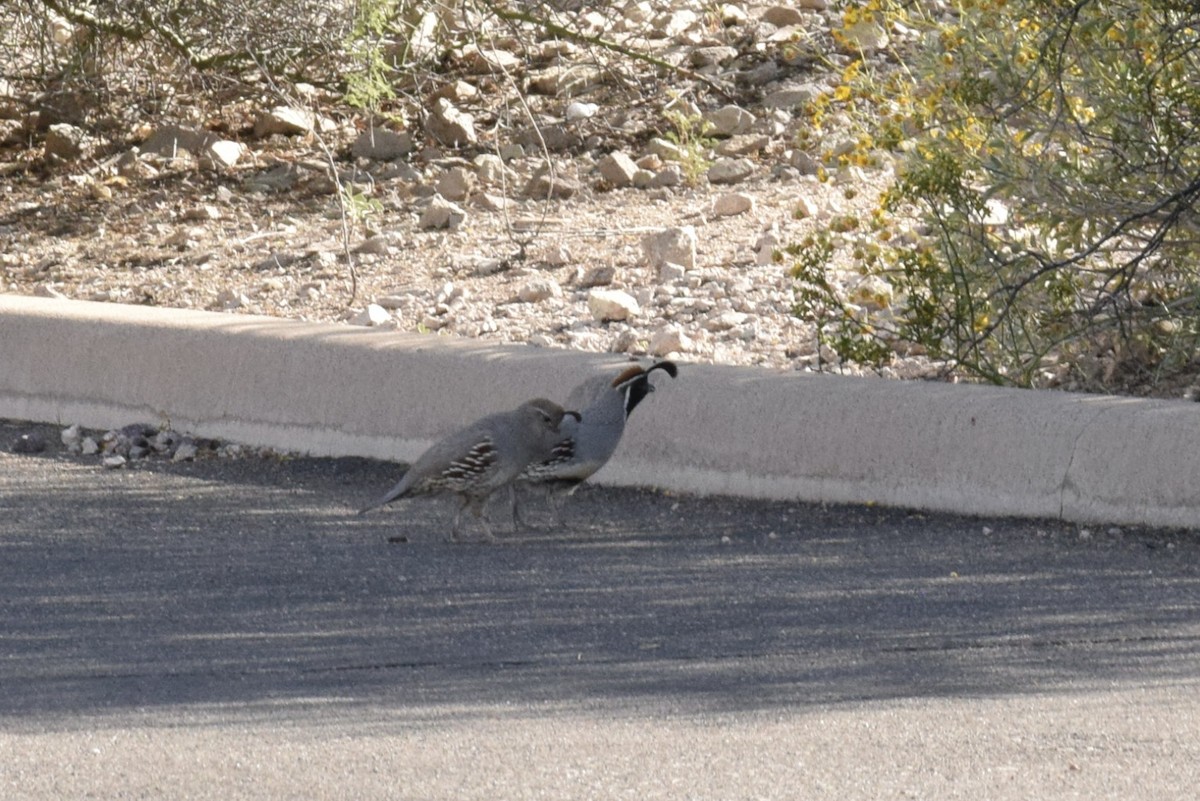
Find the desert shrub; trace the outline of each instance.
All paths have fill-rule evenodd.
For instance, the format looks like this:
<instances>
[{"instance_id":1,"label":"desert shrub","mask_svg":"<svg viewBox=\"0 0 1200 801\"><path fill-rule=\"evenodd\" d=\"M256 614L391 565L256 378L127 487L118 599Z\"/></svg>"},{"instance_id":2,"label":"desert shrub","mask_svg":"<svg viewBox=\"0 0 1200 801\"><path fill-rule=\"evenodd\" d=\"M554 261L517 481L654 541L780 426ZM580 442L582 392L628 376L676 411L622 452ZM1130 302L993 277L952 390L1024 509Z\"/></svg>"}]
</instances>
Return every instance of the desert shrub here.
<instances>
[{"instance_id":1,"label":"desert shrub","mask_svg":"<svg viewBox=\"0 0 1200 801\"><path fill-rule=\"evenodd\" d=\"M846 4L840 42L849 57L840 82L809 108L811 143L834 116L855 123L862 133L854 147L822 156L825 174L894 159L895 177L869 221L851 231L828 231L790 248L799 285L797 312L818 322L824 341L844 358L884 364L896 350L921 350L953 371L991 382L1024 386L1071 385L1093 389L1149 387L1170 376L1195 370L1200 331L1200 89L1200 24L1193 4L1167 0L1082 0L1066 3L1006 0L947 3L872 2ZM840 267L889 287L875 303L858 302L824 274ZM855 51L865 25L888 33L888 59Z\"/></svg>"}]
</instances>

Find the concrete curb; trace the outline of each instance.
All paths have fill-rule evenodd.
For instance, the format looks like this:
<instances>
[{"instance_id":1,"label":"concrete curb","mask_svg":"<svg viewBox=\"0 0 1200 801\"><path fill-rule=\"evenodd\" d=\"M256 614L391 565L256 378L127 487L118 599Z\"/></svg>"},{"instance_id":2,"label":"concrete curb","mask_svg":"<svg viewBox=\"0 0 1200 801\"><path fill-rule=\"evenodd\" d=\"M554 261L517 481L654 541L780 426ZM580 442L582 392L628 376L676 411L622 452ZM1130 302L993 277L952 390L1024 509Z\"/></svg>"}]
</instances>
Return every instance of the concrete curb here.
<instances>
[{"instance_id":1,"label":"concrete curb","mask_svg":"<svg viewBox=\"0 0 1200 801\"><path fill-rule=\"evenodd\" d=\"M677 380L655 377L661 390L638 408L615 459L595 478L599 483L654 486L679 491L823 502L865 502L975 514L1060 518L1078 522L1200 527L1200 493L1194 489L1200 458L1200 408L1190 403L771 372L760 369L685 364ZM110 427L135 422L168 422L177 430L324 455L357 455L410 461L439 433L467 420L539 395L560 399L584 376L622 363L615 357L244 316L0 295L0 417Z\"/></svg>"}]
</instances>

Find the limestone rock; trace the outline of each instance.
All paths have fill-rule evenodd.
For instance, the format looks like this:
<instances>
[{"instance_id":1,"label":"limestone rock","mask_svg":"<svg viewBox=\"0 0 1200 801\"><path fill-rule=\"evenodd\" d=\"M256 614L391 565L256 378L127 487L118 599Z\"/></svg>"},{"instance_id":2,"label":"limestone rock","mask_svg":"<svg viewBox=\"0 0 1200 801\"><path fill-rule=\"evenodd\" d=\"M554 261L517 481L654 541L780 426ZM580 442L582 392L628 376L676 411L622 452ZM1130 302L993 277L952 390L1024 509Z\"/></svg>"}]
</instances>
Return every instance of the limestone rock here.
<instances>
[{"instance_id":1,"label":"limestone rock","mask_svg":"<svg viewBox=\"0 0 1200 801\"><path fill-rule=\"evenodd\" d=\"M569 122L575 122L593 117L599 109L598 105L594 103L590 103L575 101L566 106L564 117Z\"/></svg>"},{"instance_id":2,"label":"limestone rock","mask_svg":"<svg viewBox=\"0 0 1200 801\"><path fill-rule=\"evenodd\" d=\"M477 140L473 116L457 108L448 98L436 98L426 122L426 129L429 134L444 144L454 146L474 144Z\"/></svg>"},{"instance_id":3,"label":"limestone rock","mask_svg":"<svg viewBox=\"0 0 1200 801\"><path fill-rule=\"evenodd\" d=\"M750 195L739 193L724 193L713 199L711 210L713 215L718 217L739 215L753 210L755 205L754 199Z\"/></svg>"},{"instance_id":4,"label":"limestone rock","mask_svg":"<svg viewBox=\"0 0 1200 801\"><path fill-rule=\"evenodd\" d=\"M481 75L512 72L522 67L523 61L513 53L506 50L485 48L470 46L464 51L462 60L467 69L474 74Z\"/></svg>"},{"instance_id":5,"label":"limestone rock","mask_svg":"<svg viewBox=\"0 0 1200 801\"><path fill-rule=\"evenodd\" d=\"M603 79L603 73L596 67L581 64L569 66L553 66L533 77L529 84L531 90L535 93L552 96L576 95L601 83Z\"/></svg>"},{"instance_id":6,"label":"limestone rock","mask_svg":"<svg viewBox=\"0 0 1200 801\"><path fill-rule=\"evenodd\" d=\"M615 151L602 158L596 166L604 180L615 187L626 187L632 185L636 174L639 170L637 165L629 155L621 151Z\"/></svg>"},{"instance_id":7,"label":"limestone rock","mask_svg":"<svg viewBox=\"0 0 1200 801\"><path fill-rule=\"evenodd\" d=\"M223 140L219 139L208 144L199 155L198 162L203 169L214 170L229 169L236 165L246 148L240 143L230 140Z\"/></svg>"},{"instance_id":8,"label":"limestone rock","mask_svg":"<svg viewBox=\"0 0 1200 801\"><path fill-rule=\"evenodd\" d=\"M313 130L316 122L315 115L308 110L285 106L278 106L268 110L260 112L254 122L254 136L261 138L277 134L288 136L305 134Z\"/></svg>"},{"instance_id":9,"label":"limestone rock","mask_svg":"<svg viewBox=\"0 0 1200 801\"><path fill-rule=\"evenodd\" d=\"M371 327L384 325L392 321L392 315L382 306L375 303L370 303L364 310L354 317L349 320L349 324L354 325Z\"/></svg>"},{"instance_id":10,"label":"limestone rock","mask_svg":"<svg viewBox=\"0 0 1200 801\"><path fill-rule=\"evenodd\" d=\"M737 56L738 52L734 47L715 45L713 46L699 47L691 51L689 55L689 60L694 67L701 68L716 66L730 61Z\"/></svg>"},{"instance_id":11,"label":"limestone rock","mask_svg":"<svg viewBox=\"0 0 1200 801\"><path fill-rule=\"evenodd\" d=\"M592 289L588 294L588 306L593 318L601 322L616 321L623 321L635 316L640 312L640 307L635 298L621 290Z\"/></svg>"},{"instance_id":12,"label":"limestone rock","mask_svg":"<svg viewBox=\"0 0 1200 801\"><path fill-rule=\"evenodd\" d=\"M789 110L806 106L816 100L823 92L822 88L814 83L805 83L782 86L768 93L763 99L763 105L769 108L775 108Z\"/></svg>"},{"instance_id":13,"label":"limestone rock","mask_svg":"<svg viewBox=\"0 0 1200 801\"><path fill-rule=\"evenodd\" d=\"M373 126L360 134L351 146L351 155L356 158L363 158L379 161L391 161L413 152L415 146L411 135L406 132L397 132L378 126Z\"/></svg>"},{"instance_id":14,"label":"limestone rock","mask_svg":"<svg viewBox=\"0 0 1200 801\"><path fill-rule=\"evenodd\" d=\"M598 265L592 267L582 274L578 281L578 286L585 289L609 285L615 280L615 271L613 267L609 265Z\"/></svg>"},{"instance_id":15,"label":"limestone rock","mask_svg":"<svg viewBox=\"0 0 1200 801\"><path fill-rule=\"evenodd\" d=\"M557 282L550 279L542 278L532 280L524 284L518 289L517 298L520 302L529 303L538 303L553 298L562 297L562 288Z\"/></svg>"},{"instance_id":16,"label":"limestone rock","mask_svg":"<svg viewBox=\"0 0 1200 801\"><path fill-rule=\"evenodd\" d=\"M59 123L50 126L46 134L44 146L46 156L72 162L84 155L87 138L85 131L75 126L65 123Z\"/></svg>"},{"instance_id":17,"label":"limestone rock","mask_svg":"<svg viewBox=\"0 0 1200 801\"><path fill-rule=\"evenodd\" d=\"M436 182L436 190L445 198L452 201L462 201L470 195L475 183L476 177L474 172L462 167L452 167L441 175Z\"/></svg>"},{"instance_id":18,"label":"limestone rock","mask_svg":"<svg viewBox=\"0 0 1200 801\"><path fill-rule=\"evenodd\" d=\"M418 224L421 229L439 229L444 228L455 229L461 226L467 216L465 210L452 202L439 196L434 196L421 214Z\"/></svg>"},{"instance_id":19,"label":"limestone rock","mask_svg":"<svg viewBox=\"0 0 1200 801\"><path fill-rule=\"evenodd\" d=\"M694 226L682 226L669 228L643 236L642 243L645 262L650 266L656 268L665 263L679 264L686 269L693 269L696 264L697 235Z\"/></svg>"},{"instance_id":20,"label":"limestone rock","mask_svg":"<svg viewBox=\"0 0 1200 801\"><path fill-rule=\"evenodd\" d=\"M732 184L741 182L754 173L754 165L749 159L725 157L718 160L708 171L707 176L710 183L715 184Z\"/></svg>"},{"instance_id":21,"label":"limestone rock","mask_svg":"<svg viewBox=\"0 0 1200 801\"><path fill-rule=\"evenodd\" d=\"M692 340L684 332L680 326L671 324L661 327L651 335L648 345L648 352L651 356L664 357L674 353L682 353L691 350L693 346Z\"/></svg>"},{"instance_id":22,"label":"limestone rock","mask_svg":"<svg viewBox=\"0 0 1200 801\"><path fill-rule=\"evenodd\" d=\"M675 39L698 22L699 17L695 12L685 8L662 13L652 21L649 36L655 39Z\"/></svg>"},{"instance_id":23,"label":"limestone rock","mask_svg":"<svg viewBox=\"0 0 1200 801\"><path fill-rule=\"evenodd\" d=\"M712 126L713 130L716 134L728 136L745 133L751 129L758 119L753 114L738 106L730 104L718 109L706 115L706 119Z\"/></svg>"},{"instance_id":24,"label":"limestone rock","mask_svg":"<svg viewBox=\"0 0 1200 801\"><path fill-rule=\"evenodd\" d=\"M704 324L705 329L714 332L727 331L743 324L747 320L748 315L742 312L732 311L726 311L709 318Z\"/></svg>"},{"instance_id":25,"label":"limestone rock","mask_svg":"<svg viewBox=\"0 0 1200 801\"><path fill-rule=\"evenodd\" d=\"M578 181L565 175L560 171L552 175L548 170L543 169L537 171L530 179L524 188L524 194L531 198L542 199L564 199L572 197L580 190L581 186Z\"/></svg>"}]
</instances>

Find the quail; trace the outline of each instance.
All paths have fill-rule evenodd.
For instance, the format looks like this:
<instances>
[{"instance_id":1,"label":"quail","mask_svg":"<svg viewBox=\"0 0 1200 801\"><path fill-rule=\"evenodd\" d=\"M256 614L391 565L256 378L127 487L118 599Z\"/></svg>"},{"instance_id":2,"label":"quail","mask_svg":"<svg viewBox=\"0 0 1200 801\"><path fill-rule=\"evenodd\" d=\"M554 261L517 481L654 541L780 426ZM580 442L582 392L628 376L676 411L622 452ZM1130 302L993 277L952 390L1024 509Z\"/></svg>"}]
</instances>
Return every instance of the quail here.
<instances>
[{"instance_id":1,"label":"quail","mask_svg":"<svg viewBox=\"0 0 1200 801\"><path fill-rule=\"evenodd\" d=\"M653 370L662 370L674 379L678 373L678 367L671 361L659 361L646 368L632 365L615 377L595 376L579 384L568 395L567 406L580 410L580 420L565 420L558 440L548 458L532 462L520 475L516 483L510 485L510 502L513 528L518 528L521 522L516 490L518 485L539 485L547 488L552 510L556 516L555 495L573 491L608 462L622 438L627 418L642 400L655 389L648 379Z\"/></svg>"},{"instance_id":2,"label":"quail","mask_svg":"<svg viewBox=\"0 0 1200 801\"><path fill-rule=\"evenodd\" d=\"M379 499L360 510L361 514L402 498L428 494L457 494L463 499L453 521L450 540L458 541L462 514L468 507L482 521L485 541L494 539L482 510L488 498L497 490L511 483L532 463L547 460L562 438L559 428L565 418L577 422L581 416L545 399L539 398L527 402L512 411L489 415L435 443L417 459L394 487Z\"/></svg>"}]
</instances>

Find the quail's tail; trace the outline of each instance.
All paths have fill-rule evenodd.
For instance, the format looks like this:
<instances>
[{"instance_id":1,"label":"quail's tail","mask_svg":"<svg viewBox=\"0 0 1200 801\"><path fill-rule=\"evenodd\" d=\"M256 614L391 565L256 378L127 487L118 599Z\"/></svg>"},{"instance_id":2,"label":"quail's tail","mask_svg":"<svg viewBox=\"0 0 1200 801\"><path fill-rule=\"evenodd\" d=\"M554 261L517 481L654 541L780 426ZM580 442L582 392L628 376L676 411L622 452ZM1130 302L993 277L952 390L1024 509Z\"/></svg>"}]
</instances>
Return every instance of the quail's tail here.
<instances>
[{"instance_id":1,"label":"quail's tail","mask_svg":"<svg viewBox=\"0 0 1200 801\"><path fill-rule=\"evenodd\" d=\"M398 499L404 495L409 491L409 484L407 483L408 475L406 474L390 491L378 499L359 510L357 514L362 515L374 509L381 507Z\"/></svg>"},{"instance_id":2,"label":"quail's tail","mask_svg":"<svg viewBox=\"0 0 1200 801\"><path fill-rule=\"evenodd\" d=\"M678 370L677 366L674 362L667 360L661 360L645 370L646 375L654 370L660 369L667 373L672 378L676 378L678 374Z\"/></svg>"}]
</instances>

